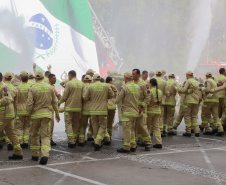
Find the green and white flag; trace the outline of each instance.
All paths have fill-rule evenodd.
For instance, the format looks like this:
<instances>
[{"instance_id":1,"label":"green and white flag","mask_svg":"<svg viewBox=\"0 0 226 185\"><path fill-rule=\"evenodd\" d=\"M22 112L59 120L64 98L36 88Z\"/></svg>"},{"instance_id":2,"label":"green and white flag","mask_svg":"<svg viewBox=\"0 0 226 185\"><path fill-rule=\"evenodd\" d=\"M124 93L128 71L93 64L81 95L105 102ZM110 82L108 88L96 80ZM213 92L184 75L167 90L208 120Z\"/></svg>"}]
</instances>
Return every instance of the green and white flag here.
<instances>
[{"instance_id":1,"label":"green and white flag","mask_svg":"<svg viewBox=\"0 0 226 185\"><path fill-rule=\"evenodd\" d=\"M98 72L99 70L94 35L91 12L87 0L2 0L0 3L0 72L12 71L13 72L18 73L22 70L32 71L32 65L34 61L40 68L46 71L48 65L52 65L52 72L56 74L59 80L64 71L75 70L79 76L84 75L87 69L91 68Z\"/></svg>"}]
</instances>

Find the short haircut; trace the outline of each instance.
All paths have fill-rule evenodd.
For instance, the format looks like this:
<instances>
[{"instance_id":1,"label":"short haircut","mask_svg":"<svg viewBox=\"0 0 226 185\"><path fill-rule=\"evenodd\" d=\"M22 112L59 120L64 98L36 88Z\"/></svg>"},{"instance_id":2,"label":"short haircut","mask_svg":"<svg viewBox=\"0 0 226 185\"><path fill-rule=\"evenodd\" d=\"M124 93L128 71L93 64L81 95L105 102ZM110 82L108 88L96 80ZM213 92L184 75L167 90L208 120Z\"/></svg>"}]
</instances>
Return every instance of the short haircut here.
<instances>
[{"instance_id":1,"label":"short haircut","mask_svg":"<svg viewBox=\"0 0 226 185\"><path fill-rule=\"evenodd\" d=\"M49 76L49 78L51 78L55 76L56 75L51 73Z\"/></svg>"},{"instance_id":2,"label":"short haircut","mask_svg":"<svg viewBox=\"0 0 226 185\"><path fill-rule=\"evenodd\" d=\"M84 79L86 75L85 73L83 76L82 74L82 79Z\"/></svg>"},{"instance_id":3,"label":"short haircut","mask_svg":"<svg viewBox=\"0 0 226 185\"><path fill-rule=\"evenodd\" d=\"M112 81L112 77L108 76L106 79L106 83L108 83Z\"/></svg>"},{"instance_id":4,"label":"short haircut","mask_svg":"<svg viewBox=\"0 0 226 185\"><path fill-rule=\"evenodd\" d=\"M22 82L27 82L28 80L28 75L27 74L23 74L22 76L21 74L21 78Z\"/></svg>"},{"instance_id":5,"label":"short haircut","mask_svg":"<svg viewBox=\"0 0 226 185\"><path fill-rule=\"evenodd\" d=\"M101 78L100 81L102 83L104 83L104 78Z\"/></svg>"},{"instance_id":6,"label":"short haircut","mask_svg":"<svg viewBox=\"0 0 226 185\"><path fill-rule=\"evenodd\" d=\"M220 68L219 71L220 74L223 74L225 72L225 68Z\"/></svg>"},{"instance_id":7,"label":"short haircut","mask_svg":"<svg viewBox=\"0 0 226 185\"><path fill-rule=\"evenodd\" d=\"M140 70L138 69L134 69L131 71L136 71L137 74L140 74Z\"/></svg>"},{"instance_id":8,"label":"short haircut","mask_svg":"<svg viewBox=\"0 0 226 185\"><path fill-rule=\"evenodd\" d=\"M45 74L45 76L48 76L48 78L51 73L48 71L46 71Z\"/></svg>"},{"instance_id":9,"label":"short haircut","mask_svg":"<svg viewBox=\"0 0 226 185\"><path fill-rule=\"evenodd\" d=\"M70 70L68 74L74 76L72 77L76 77L76 72L73 70L71 70L71 72Z\"/></svg>"},{"instance_id":10,"label":"short haircut","mask_svg":"<svg viewBox=\"0 0 226 185\"><path fill-rule=\"evenodd\" d=\"M145 69L142 73L143 74L148 73Z\"/></svg>"},{"instance_id":11,"label":"short haircut","mask_svg":"<svg viewBox=\"0 0 226 185\"><path fill-rule=\"evenodd\" d=\"M3 76L1 72L0 73L0 81L4 80L3 79Z\"/></svg>"}]
</instances>

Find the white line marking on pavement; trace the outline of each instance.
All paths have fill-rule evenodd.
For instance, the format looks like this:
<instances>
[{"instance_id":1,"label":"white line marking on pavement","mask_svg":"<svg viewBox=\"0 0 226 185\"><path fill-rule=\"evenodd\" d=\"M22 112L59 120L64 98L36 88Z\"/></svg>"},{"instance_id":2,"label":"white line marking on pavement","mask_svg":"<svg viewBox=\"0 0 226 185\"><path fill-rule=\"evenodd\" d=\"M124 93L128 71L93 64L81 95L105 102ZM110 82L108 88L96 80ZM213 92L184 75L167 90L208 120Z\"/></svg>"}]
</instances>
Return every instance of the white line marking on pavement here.
<instances>
[{"instance_id":1,"label":"white line marking on pavement","mask_svg":"<svg viewBox=\"0 0 226 185\"><path fill-rule=\"evenodd\" d=\"M226 141L217 139L213 139L209 138L200 137L198 138L203 139L215 141L226 142Z\"/></svg>"},{"instance_id":2,"label":"white line marking on pavement","mask_svg":"<svg viewBox=\"0 0 226 185\"><path fill-rule=\"evenodd\" d=\"M96 159L94 158L93 160L79 161L66 162L62 163L57 163L47 164L47 166L54 166L68 164L79 163L83 163L92 162L101 161L110 160L119 159L119 157L114 157L116 158L110 158L100 159ZM0 169L0 171L7 171L21 169L25 169L39 167L39 165L35 165L33 166L26 166L20 167L8 168Z\"/></svg>"},{"instance_id":3,"label":"white line marking on pavement","mask_svg":"<svg viewBox=\"0 0 226 185\"><path fill-rule=\"evenodd\" d=\"M112 138L111 139L113 140L122 142L123 140Z\"/></svg>"},{"instance_id":4,"label":"white line marking on pavement","mask_svg":"<svg viewBox=\"0 0 226 185\"><path fill-rule=\"evenodd\" d=\"M41 166L39 165L38 167L43 169L51 171L56 173L61 174L65 176L71 177L73 178L87 182L98 185L106 185L106 184L99 182L86 178L72 174L56 169L50 168L45 166Z\"/></svg>"},{"instance_id":5,"label":"white line marking on pavement","mask_svg":"<svg viewBox=\"0 0 226 185\"><path fill-rule=\"evenodd\" d=\"M178 153L193 152L201 151L199 149L197 150L190 150L178 151L172 152L174 151L170 152L165 152L157 153L145 154L141 154L138 156L149 156L150 154L150 156L154 155L158 155L171 154L176 153L174 154ZM216 150L224 148L226 148L226 147L223 147L219 148L214 148L202 149L205 150Z\"/></svg>"},{"instance_id":6,"label":"white line marking on pavement","mask_svg":"<svg viewBox=\"0 0 226 185\"><path fill-rule=\"evenodd\" d=\"M72 155L76 153L73 153L65 151L54 149L50 149L53 151L60 152L66 154L72 154Z\"/></svg>"},{"instance_id":7,"label":"white line marking on pavement","mask_svg":"<svg viewBox=\"0 0 226 185\"><path fill-rule=\"evenodd\" d=\"M166 148L164 149L175 151L180 151L182 150L168 148L169 147L165 147L162 149Z\"/></svg>"}]
</instances>

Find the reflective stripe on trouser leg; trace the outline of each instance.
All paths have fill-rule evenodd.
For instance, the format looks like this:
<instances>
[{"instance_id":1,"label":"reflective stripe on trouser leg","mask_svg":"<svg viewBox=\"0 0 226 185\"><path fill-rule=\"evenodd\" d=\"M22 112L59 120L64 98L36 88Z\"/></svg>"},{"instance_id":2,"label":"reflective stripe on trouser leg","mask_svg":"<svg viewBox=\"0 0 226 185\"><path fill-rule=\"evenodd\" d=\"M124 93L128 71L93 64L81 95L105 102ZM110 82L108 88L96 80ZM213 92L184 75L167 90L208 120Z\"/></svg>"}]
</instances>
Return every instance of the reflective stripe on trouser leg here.
<instances>
[{"instance_id":1,"label":"reflective stripe on trouser leg","mask_svg":"<svg viewBox=\"0 0 226 185\"><path fill-rule=\"evenodd\" d=\"M203 103L202 107L201 112L202 125L200 125L204 128L205 132L210 132L210 129L208 124L209 120L211 117L210 107L204 103Z\"/></svg>"},{"instance_id":2,"label":"reflective stripe on trouser leg","mask_svg":"<svg viewBox=\"0 0 226 185\"><path fill-rule=\"evenodd\" d=\"M126 150L130 150L131 146L132 148L136 148L136 142L134 130L135 128L136 117L125 117L127 118L122 118L123 135L124 145L123 143L123 148Z\"/></svg>"},{"instance_id":3,"label":"reflective stripe on trouser leg","mask_svg":"<svg viewBox=\"0 0 226 185\"><path fill-rule=\"evenodd\" d=\"M85 133L88 123L88 121L89 115L82 115L81 118L81 123L79 129L79 141L80 143L84 143L85 139Z\"/></svg>"},{"instance_id":4,"label":"reflective stripe on trouser leg","mask_svg":"<svg viewBox=\"0 0 226 185\"><path fill-rule=\"evenodd\" d=\"M167 131L169 132L173 132L173 125L175 110L175 106L166 106L167 108L167 119L168 127Z\"/></svg>"},{"instance_id":5,"label":"reflective stripe on trouser leg","mask_svg":"<svg viewBox=\"0 0 226 185\"><path fill-rule=\"evenodd\" d=\"M108 117L107 130L110 136L112 136L112 127L115 115L115 110L108 110Z\"/></svg>"},{"instance_id":6,"label":"reflective stripe on trouser leg","mask_svg":"<svg viewBox=\"0 0 226 185\"><path fill-rule=\"evenodd\" d=\"M98 144L100 147L102 141L105 136L107 127L107 116L105 115L92 115L93 132L95 139L95 144Z\"/></svg>"},{"instance_id":7,"label":"reflective stripe on trouser leg","mask_svg":"<svg viewBox=\"0 0 226 185\"><path fill-rule=\"evenodd\" d=\"M146 143L144 144L151 144L150 132L149 134L148 130L147 125L144 121L144 117L138 117L136 122L135 129L140 131L141 134L143 138L145 138L144 142Z\"/></svg>"},{"instance_id":8,"label":"reflective stripe on trouser leg","mask_svg":"<svg viewBox=\"0 0 226 185\"><path fill-rule=\"evenodd\" d=\"M17 155L22 155L22 149L21 149L19 141L16 133L14 129L14 119L6 119L2 121L0 119L0 122L4 122L2 123L6 124L5 128L4 128L6 133L11 141L13 146L14 146L14 154Z\"/></svg>"}]
</instances>

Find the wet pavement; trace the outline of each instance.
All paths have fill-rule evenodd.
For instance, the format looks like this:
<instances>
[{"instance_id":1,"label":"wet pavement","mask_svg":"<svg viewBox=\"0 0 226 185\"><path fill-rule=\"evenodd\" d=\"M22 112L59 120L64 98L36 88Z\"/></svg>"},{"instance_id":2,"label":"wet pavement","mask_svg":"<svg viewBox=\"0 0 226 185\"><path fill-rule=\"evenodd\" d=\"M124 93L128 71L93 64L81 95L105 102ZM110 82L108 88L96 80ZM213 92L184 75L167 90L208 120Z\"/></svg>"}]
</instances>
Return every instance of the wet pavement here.
<instances>
[{"instance_id":1,"label":"wet pavement","mask_svg":"<svg viewBox=\"0 0 226 185\"><path fill-rule=\"evenodd\" d=\"M184 128L183 122L179 128L177 136L163 138L163 144L164 148L161 150L153 149L147 153L143 147L138 147L137 152L128 154L118 154L115 150L123 145L121 126L113 131L112 146L105 146L98 152L94 151L91 142L87 142L85 147L77 147L73 149L68 149L67 144L66 135L64 131L63 121L55 126L54 139L58 145L52 148L50 154L50 158L46 166L42 166L37 162L31 161L31 151L28 149L23 149L24 157L23 161L8 161L8 157L12 152L7 151L6 144L0 152L0 185L18 185L22 184L39 185L53 184L58 185L71 184L82 185L90 184L129 185L141 185L145 184L160 185L165 184L170 185L203 184L207 185L216 184L226 184L226 136L221 137L211 136L204 136L201 134L199 138L192 137L187 139L181 135ZM153 144L155 142L153 137Z\"/></svg>"}]
</instances>

